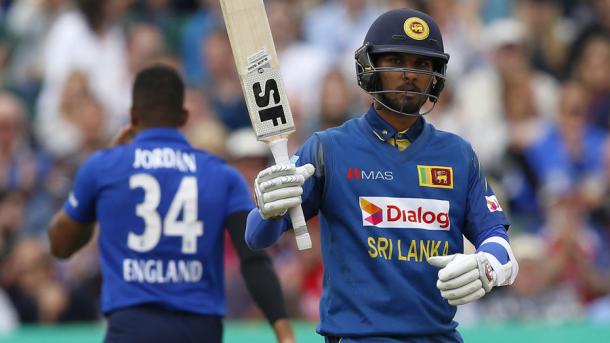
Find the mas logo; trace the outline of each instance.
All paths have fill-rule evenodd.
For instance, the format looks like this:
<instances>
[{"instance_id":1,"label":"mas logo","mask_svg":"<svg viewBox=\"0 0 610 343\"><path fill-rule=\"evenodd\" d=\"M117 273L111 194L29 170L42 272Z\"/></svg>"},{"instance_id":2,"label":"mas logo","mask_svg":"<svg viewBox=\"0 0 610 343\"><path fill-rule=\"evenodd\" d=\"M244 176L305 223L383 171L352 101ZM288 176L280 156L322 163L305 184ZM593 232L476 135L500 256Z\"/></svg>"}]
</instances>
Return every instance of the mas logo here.
<instances>
[{"instance_id":1,"label":"mas logo","mask_svg":"<svg viewBox=\"0 0 610 343\"><path fill-rule=\"evenodd\" d=\"M452 167L437 166L433 166L417 165L418 171L419 185L426 187L442 188L453 189L453 172Z\"/></svg>"},{"instance_id":2,"label":"mas logo","mask_svg":"<svg viewBox=\"0 0 610 343\"><path fill-rule=\"evenodd\" d=\"M423 19L416 17L410 17L405 21L404 26L404 30L407 35L411 38L417 40L422 40L426 39L429 35L430 30L428 25Z\"/></svg>"},{"instance_id":3,"label":"mas logo","mask_svg":"<svg viewBox=\"0 0 610 343\"><path fill-rule=\"evenodd\" d=\"M449 201L444 200L412 198L370 197L359 197L359 202L362 213L362 222L363 226L374 226L380 228L408 228L430 230L442 230L446 231L450 230L450 221L449 212L450 206Z\"/></svg>"},{"instance_id":4,"label":"mas logo","mask_svg":"<svg viewBox=\"0 0 610 343\"><path fill-rule=\"evenodd\" d=\"M393 181L393 175L392 171L367 170L363 170L356 167L349 167L346 175L347 179L352 180L378 180Z\"/></svg>"}]
</instances>

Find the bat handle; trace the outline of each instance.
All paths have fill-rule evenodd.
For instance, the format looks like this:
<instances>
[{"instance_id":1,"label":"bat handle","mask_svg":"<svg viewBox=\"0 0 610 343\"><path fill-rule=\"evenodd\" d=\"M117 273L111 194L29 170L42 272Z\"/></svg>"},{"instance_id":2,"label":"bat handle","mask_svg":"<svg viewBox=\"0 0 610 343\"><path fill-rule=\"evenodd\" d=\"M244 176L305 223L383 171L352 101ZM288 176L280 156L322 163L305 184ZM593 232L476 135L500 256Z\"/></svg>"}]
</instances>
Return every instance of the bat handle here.
<instances>
[{"instance_id":1,"label":"bat handle","mask_svg":"<svg viewBox=\"0 0 610 343\"><path fill-rule=\"evenodd\" d=\"M303 250L310 249L312 246L311 240L301 206L297 206L289 209L289 213L294 230L298 250ZM286 165L290 164L288 152L287 138L280 138L269 143L270 148L274 157L276 164L281 165Z\"/></svg>"}]
</instances>

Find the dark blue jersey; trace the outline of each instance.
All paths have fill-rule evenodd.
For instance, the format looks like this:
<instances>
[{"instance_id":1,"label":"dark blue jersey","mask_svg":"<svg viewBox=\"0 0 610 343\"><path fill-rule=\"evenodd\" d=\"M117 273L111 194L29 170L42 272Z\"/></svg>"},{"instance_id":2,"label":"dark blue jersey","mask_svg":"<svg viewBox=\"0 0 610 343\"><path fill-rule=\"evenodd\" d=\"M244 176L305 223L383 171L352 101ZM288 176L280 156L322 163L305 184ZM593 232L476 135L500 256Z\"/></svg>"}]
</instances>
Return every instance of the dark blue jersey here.
<instances>
[{"instance_id":1,"label":"dark blue jersey","mask_svg":"<svg viewBox=\"0 0 610 343\"><path fill-rule=\"evenodd\" d=\"M156 304L165 308L212 315L225 315L225 304L223 274L223 249L225 218L234 212L250 210L253 206L246 184L236 170L217 157L191 147L182 134L173 129L147 129L140 133L131 144L101 151L91 156L79 170L72 192L64 207L70 217L81 223L99 221L99 247L103 280L102 291L102 311L106 313L139 304Z\"/></svg>"},{"instance_id":2,"label":"dark blue jersey","mask_svg":"<svg viewBox=\"0 0 610 343\"><path fill-rule=\"evenodd\" d=\"M482 172L475 154L467 142L455 135L437 130L422 119L421 132L406 150L402 151L382 140L397 133L372 108L365 116L348 121L344 125L315 134L296 153L297 165L313 163L317 173L304 184L303 207L306 216L321 215L321 244L324 267L324 288L320 302L321 322L318 331L324 335L354 337L455 335L457 323L453 321L456 309L445 301L436 287L438 269L425 262L429 256L463 253L463 235L473 242L483 233L495 227L508 227L508 222Z\"/></svg>"}]
</instances>

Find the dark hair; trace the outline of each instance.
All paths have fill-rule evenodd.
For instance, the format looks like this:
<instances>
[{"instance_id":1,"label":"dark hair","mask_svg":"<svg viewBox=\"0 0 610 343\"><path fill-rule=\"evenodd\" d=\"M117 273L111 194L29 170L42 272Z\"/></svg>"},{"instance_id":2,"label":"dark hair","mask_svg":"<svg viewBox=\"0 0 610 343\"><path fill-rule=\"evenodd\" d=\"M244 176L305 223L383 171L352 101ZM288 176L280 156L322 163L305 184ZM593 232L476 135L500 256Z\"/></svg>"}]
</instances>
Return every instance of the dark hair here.
<instances>
[{"instance_id":1,"label":"dark hair","mask_svg":"<svg viewBox=\"0 0 610 343\"><path fill-rule=\"evenodd\" d=\"M183 119L184 85L180 76L176 70L170 67L162 65L155 65L141 70L137 75L133 86L132 103L132 108L137 111L143 124L157 126L181 126Z\"/></svg>"},{"instance_id":2,"label":"dark hair","mask_svg":"<svg viewBox=\"0 0 610 343\"><path fill-rule=\"evenodd\" d=\"M77 0L76 4L78 8L85 18L86 22L93 31L97 31L101 30L104 24L104 12L103 8L105 1L95 0Z\"/></svg>"}]
</instances>

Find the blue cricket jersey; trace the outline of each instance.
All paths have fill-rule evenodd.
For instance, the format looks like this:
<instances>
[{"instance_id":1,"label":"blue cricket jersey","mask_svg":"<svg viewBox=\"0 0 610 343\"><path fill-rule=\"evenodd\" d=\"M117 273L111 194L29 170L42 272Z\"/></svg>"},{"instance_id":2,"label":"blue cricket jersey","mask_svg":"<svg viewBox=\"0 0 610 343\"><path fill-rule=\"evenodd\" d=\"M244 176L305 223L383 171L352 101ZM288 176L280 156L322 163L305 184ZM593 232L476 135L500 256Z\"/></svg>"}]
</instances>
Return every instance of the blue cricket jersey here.
<instances>
[{"instance_id":1,"label":"blue cricket jersey","mask_svg":"<svg viewBox=\"0 0 610 343\"><path fill-rule=\"evenodd\" d=\"M321 246L324 268L323 291L320 303L321 322L317 330L323 335L342 337L422 336L435 335L441 341L461 341L453 318L457 309L442 298L436 286L438 269L426 262L429 256L463 253L463 235L473 242L496 227L508 227L508 223L496 198L486 181L475 154L469 143L453 134L437 130L421 118L411 129L421 132L406 150L402 151L384 141L399 134L372 108L363 117L350 120L341 126L314 134L296 153L296 166L311 163L316 167L316 174L305 182L302 206L307 219L319 213L321 226ZM249 225L246 235L247 239L252 239Z\"/></svg>"},{"instance_id":2,"label":"blue cricket jersey","mask_svg":"<svg viewBox=\"0 0 610 343\"><path fill-rule=\"evenodd\" d=\"M217 157L192 147L178 130L166 128L155 128L142 131L132 143L94 153L83 165L78 172L72 192L64 207L69 216L79 223L99 221L99 247L103 280L102 289L102 309L104 313L140 304L156 304L165 308L209 315L224 315L226 311L224 291L223 256L225 218L233 213L252 209L253 205L247 186L237 171Z\"/></svg>"}]
</instances>

